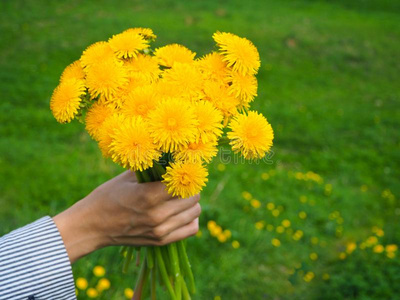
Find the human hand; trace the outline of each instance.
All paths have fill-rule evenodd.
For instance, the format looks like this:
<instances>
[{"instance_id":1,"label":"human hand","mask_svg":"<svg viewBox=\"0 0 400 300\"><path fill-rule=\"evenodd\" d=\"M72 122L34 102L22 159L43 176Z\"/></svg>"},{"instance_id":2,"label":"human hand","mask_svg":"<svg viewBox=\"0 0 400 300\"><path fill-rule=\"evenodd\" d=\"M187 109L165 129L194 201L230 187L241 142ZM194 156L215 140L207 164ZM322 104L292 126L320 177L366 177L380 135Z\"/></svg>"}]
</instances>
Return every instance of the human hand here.
<instances>
[{"instance_id":1,"label":"human hand","mask_svg":"<svg viewBox=\"0 0 400 300\"><path fill-rule=\"evenodd\" d=\"M189 237L197 233L198 229L198 220L201 210L199 203L200 196L198 195L185 199L172 198L165 190L165 186L161 182L137 183L135 175L132 171L127 171L97 187L94 191L71 207L57 215L53 218L60 232L67 250L71 263L85 255L103 247L113 245L127 245L138 246L155 245L160 246Z\"/></svg>"}]
</instances>

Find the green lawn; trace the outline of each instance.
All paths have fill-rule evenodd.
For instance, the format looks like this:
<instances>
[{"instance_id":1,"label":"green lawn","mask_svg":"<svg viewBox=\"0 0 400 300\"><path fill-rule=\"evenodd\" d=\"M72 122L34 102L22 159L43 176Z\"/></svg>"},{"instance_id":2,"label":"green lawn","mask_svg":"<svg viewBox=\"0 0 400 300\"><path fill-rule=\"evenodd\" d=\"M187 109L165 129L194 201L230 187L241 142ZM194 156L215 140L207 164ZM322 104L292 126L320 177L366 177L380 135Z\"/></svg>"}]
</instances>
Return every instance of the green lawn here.
<instances>
[{"instance_id":1,"label":"green lawn","mask_svg":"<svg viewBox=\"0 0 400 300\"><path fill-rule=\"evenodd\" d=\"M52 117L48 101L64 67L80 57L80 53L92 42L103 40L130 27L151 27L158 36L155 46L176 42L186 45L200 56L211 51L214 43L211 37L216 30L228 31L252 40L260 52L262 64L259 74L259 95L252 107L265 114L275 130L272 163L223 165L217 158L210 166L210 181L202 196L201 237L190 238L188 246L197 281L198 291L195 299L263 299L395 299L400 292L400 253L384 251L379 245L400 244L400 83L400 1L273 1L269 0L227 1L30 1L0 1L0 235L45 215L54 215L89 193L93 188L123 170L102 158L100 152L78 122L61 126ZM85 277L93 288L98 280L92 273L93 266L103 265L112 287L100 295L99 299L124 299L124 289L133 286L137 270L122 275L118 248L107 248L86 257L73 266L75 278ZM209 219L232 232L232 237L223 244L206 230ZM290 220L290 227L280 227L282 220ZM79 291L78 299L87 299L84 291ZM232 240L241 243L237 249L232 246ZM353 242L357 248L351 252Z\"/></svg>"}]
</instances>

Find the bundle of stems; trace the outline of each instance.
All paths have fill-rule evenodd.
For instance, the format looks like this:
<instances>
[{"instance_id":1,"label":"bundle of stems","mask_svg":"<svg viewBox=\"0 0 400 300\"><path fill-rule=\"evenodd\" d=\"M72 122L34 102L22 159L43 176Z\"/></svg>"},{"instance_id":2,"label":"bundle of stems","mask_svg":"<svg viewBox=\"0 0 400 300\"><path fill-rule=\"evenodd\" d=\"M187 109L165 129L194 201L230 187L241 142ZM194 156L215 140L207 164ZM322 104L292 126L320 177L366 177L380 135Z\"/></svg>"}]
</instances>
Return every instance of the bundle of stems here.
<instances>
[{"instance_id":1,"label":"bundle of stems","mask_svg":"<svg viewBox=\"0 0 400 300\"><path fill-rule=\"evenodd\" d=\"M186 250L186 245L185 241L179 241L163 246L132 247L128 246L122 247L121 252L125 258L123 266L123 272L126 273L135 254L137 259L137 265L142 257L140 270L132 300L144 300L149 294L152 300L156 300L156 292L157 280L165 288L169 295L171 300L187 300L191 299L190 295L195 293L195 285L194 278ZM168 157L164 157L160 162L156 162L153 167L142 171L135 171L139 183L145 182L158 181L162 180L162 175L166 172L165 168L169 163Z\"/></svg>"}]
</instances>

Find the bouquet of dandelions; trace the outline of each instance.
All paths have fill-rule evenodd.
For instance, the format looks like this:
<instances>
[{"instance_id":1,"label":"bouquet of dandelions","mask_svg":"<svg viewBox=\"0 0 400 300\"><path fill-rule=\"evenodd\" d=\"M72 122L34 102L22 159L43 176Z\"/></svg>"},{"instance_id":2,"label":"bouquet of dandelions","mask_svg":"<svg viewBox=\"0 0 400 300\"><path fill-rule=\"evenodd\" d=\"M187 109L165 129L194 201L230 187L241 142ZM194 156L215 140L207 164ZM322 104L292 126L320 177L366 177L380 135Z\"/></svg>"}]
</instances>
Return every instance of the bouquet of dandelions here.
<instances>
[{"instance_id":1,"label":"bouquet of dandelions","mask_svg":"<svg viewBox=\"0 0 400 300\"><path fill-rule=\"evenodd\" d=\"M206 184L208 174L206 166L218 152L217 146L229 142L234 152L239 152L247 159L262 159L272 146L273 130L263 115L248 108L257 94L257 80L255 76L260 66L259 54L255 46L248 40L230 33L218 32L213 35L217 47L216 51L199 58L195 58L196 53L181 45L171 44L152 50L149 45L156 37L150 28L133 28L116 35L108 40L95 43L87 48L79 59L65 69L50 101L51 111L58 122L67 123L75 118L84 123L89 134L97 141L103 156L111 158L115 163L135 171L139 182L162 180L169 194L183 198L198 194ZM173 300L188 299L196 290L184 240L161 247L145 247L140 273L133 298L140 299L150 292L152 299L156 297L156 277ZM123 247L122 251L125 258L124 266L125 270L138 248Z\"/></svg>"}]
</instances>

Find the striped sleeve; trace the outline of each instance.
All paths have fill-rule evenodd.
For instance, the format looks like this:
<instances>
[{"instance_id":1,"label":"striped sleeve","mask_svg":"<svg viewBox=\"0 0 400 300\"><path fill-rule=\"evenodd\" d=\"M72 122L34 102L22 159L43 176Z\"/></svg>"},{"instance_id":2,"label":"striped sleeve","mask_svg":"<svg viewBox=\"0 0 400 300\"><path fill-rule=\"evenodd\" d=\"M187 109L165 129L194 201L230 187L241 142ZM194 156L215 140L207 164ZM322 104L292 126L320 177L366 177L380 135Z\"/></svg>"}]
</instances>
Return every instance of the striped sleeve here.
<instances>
[{"instance_id":1,"label":"striped sleeve","mask_svg":"<svg viewBox=\"0 0 400 300\"><path fill-rule=\"evenodd\" d=\"M74 281L70 262L61 236L52 218L46 216L32 223L11 232L0 238L0 300L50 300L54 299L61 300L67 300L76 299Z\"/></svg>"}]
</instances>

